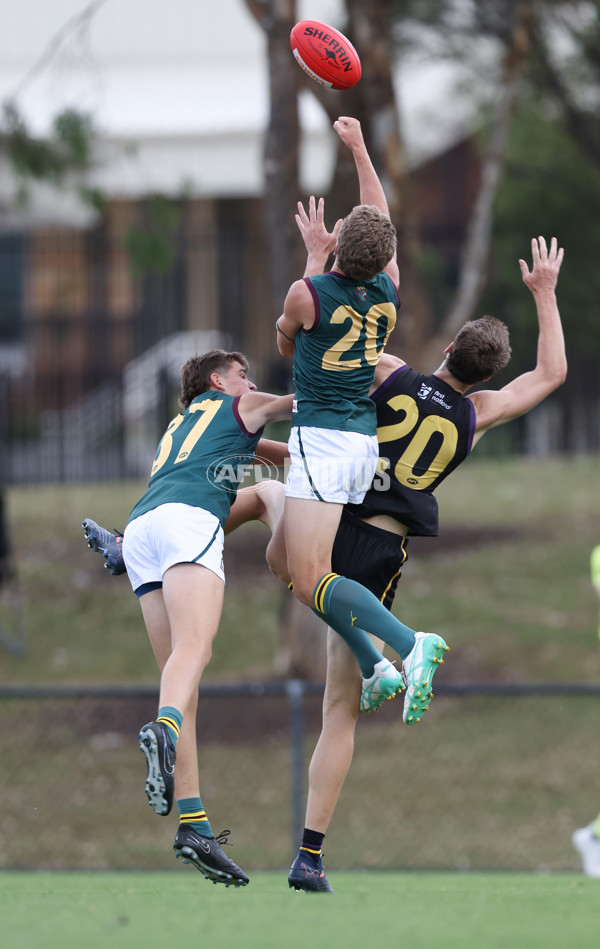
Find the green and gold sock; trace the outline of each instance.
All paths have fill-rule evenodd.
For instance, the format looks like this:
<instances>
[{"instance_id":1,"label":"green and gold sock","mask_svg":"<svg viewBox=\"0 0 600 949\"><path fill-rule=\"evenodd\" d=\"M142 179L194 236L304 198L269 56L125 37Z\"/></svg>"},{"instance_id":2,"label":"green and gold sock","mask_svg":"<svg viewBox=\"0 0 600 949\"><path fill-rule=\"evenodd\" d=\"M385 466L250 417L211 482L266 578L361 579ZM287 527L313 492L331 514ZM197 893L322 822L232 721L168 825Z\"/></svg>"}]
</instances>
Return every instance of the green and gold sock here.
<instances>
[{"instance_id":1,"label":"green and gold sock","mask_svg":"<svg viewBox=\"0 0 600 949\"><path fill-rule=\"evenodd\" d=\"M173 742L174 747L176 747L183 719L182 715L176 708L168 706L162 706L158 711L156 721L167 726L170 735Z\"/></svg>"},{"instance_id":2,"label":"green and gold sock","mask_svg":"<svg viewBox=\"0 0 600 949\"><path fill-rule=\"evenodd\" d=\"M184 823L190 825L199 835L207 837L212 837L213 835L210 824L203 807L200 797L192 797L194 798L181 799L177 801L177 805L180 817L180 824Z\"/></svg>"}]
</instances>

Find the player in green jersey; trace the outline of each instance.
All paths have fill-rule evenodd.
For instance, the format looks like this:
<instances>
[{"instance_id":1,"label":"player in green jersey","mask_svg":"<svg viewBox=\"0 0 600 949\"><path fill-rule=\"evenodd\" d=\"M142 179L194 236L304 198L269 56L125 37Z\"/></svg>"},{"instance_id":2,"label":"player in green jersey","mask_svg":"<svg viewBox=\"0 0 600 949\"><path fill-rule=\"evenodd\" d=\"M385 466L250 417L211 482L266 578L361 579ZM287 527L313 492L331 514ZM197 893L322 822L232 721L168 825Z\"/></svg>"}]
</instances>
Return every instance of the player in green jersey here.
<instances>
[{"instance_id":1,"label":"player in green jersey","mask_svg":"<svg viewBox=\"0 0 600 949\"><path fill-rule=\"evenodd\" d=\"M308 216L300 202L296 219L309 253L304 278L293 283L287 294L282 315L277 322L277 342L281 355L293 357L294 400L289 448L291 464L286 484L284 526L288 565L295 595L341 636L357 658L363 676L361 710L371 711L406 687L415 692L428 685L448 646L440 636L415 631L390 614L371 592L355 581L332 571L331 552L345 503L360 503L373 479L378 456L375 408L368 396L377 364L397 317L399 274L396 256L396 238L385 195L366 148L358 120L341 116L333 127L352 153L358 176L361 203L329 233L323 224L323 202L310 199ZM393 648L403 661L402 674L377 650L367 632L373 633ZM323 274L322 251L336 251L332 271ZM409 725L417 718L404 715Z\"/></svg>"},{"instance_id":2,"label":"player in green jersey","mask_svg":"<svg viewBox=\"0 0 600 949\"><path fill-rule=\"evenodd\" d=\"M290 418L291 397L259 393L248 378L248 365L244 355L217 350L189 360L181 369L181 413L172 420L158 446L147 491L133 508L122 541L122 551L130 582L140 602L143 618L161 672L159 706L156 719L140 728L139 743L148 764L145 789L151 806L159 816L171 812L176 775L180 825L174 844L175 854L194 864L210 880L236 886L248 883L248 876L221 851L222 835L214 836L200 798L196 753L196 715L198 684L211 656L211 647L220 619L224 594L223 529L246 466L252 463L264 425L271 420Z\"/></svg>"}]
</instances>

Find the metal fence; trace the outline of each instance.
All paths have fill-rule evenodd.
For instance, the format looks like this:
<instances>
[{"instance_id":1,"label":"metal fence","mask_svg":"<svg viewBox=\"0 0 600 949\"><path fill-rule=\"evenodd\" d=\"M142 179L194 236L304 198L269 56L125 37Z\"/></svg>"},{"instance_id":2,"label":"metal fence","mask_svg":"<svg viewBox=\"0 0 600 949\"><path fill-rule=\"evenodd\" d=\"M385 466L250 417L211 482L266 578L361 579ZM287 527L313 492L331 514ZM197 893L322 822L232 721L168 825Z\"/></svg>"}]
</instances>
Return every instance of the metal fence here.
<instances>
[{"instance_id":1,"label":"metal fence","mask_svg":"<svg viewBox=\"0 0 600 949\"><path fill-rule=\"evenodd\" d=\"M355 758L324 845L327 870L344 868L560 871L581 869L569 839L574 829L591 821L600 806L598 751L600 686L552 683L520 686L469 685L439 686L432 708L417 729L402 725L398 700L359 721ZM166 869L175 866L171 849L177 817L157 818L145 804L143 789L145 765L135 739L139 726L155 715L157 695L155 688L78 688L3 687L0 694L3 727L2 812L0 819L0 866L4 868L133 868ZM203 686L200 691L198 730L201 794L215 833L230 827L233 859L246 869L286 868L298 844L304 821L307 765L320 728L321 684L290 681Z\"/></svg>"}]
</instances>

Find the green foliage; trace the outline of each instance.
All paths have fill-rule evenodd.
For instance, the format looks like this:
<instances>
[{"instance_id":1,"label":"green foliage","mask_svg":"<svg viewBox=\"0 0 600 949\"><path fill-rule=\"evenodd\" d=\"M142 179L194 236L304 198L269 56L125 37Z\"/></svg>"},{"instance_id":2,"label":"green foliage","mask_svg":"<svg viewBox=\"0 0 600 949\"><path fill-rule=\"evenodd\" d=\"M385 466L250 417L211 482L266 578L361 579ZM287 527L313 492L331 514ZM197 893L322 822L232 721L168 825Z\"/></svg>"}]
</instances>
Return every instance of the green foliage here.
<instances>
[{"instance_id":1,"label":"green foliage","mask_svg":"<svg viewBox=\"0 0 600 949\"><path fill-rule=\"evenodd\" d=\"M54 138L58 146L62 146L64 150L64 159L70 168L84 169L89 166L91 159L91 151L94 134L94 127L92 118L89 114L80 112L71 108L59 113L54 119L52 129Z\"/></svg>"},{"instance_id":2,"label":"green foliage","mask_svg":"<svg viewBox=\"0 0 600 949\"><path fill-rule=\"evenodd\" d=\"M83 173L90 167L95 133L94 121L90 115L72 108L66 109L55 115L49 136L36 136L30 130L16 102L7 99L2 105L0 124L0 145L7 153L18 180L17 204L27 204L29 197L28 185L32 181L45 181L57 187L61 186L70 172ZM81 191L82 196L86 198L86 191ZM98 201L97 191L93 200Z\"/></svg>"}]
</instances>

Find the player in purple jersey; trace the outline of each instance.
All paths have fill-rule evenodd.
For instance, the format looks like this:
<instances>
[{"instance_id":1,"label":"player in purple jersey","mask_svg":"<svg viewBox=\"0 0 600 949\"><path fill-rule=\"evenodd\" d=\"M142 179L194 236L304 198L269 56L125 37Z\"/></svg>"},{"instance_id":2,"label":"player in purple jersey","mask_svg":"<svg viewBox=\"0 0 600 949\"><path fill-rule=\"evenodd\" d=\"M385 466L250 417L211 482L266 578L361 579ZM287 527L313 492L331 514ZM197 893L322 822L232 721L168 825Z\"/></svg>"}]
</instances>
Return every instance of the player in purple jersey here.
<instances>
[{"instance_id":1,"label":"player in purple jersey","mask_svg":"<svg viewBox=\"0 0 600 949\"><path fill-rule=\"evenodd\" d=\"M510 352L508 332L503 323L488 317L466 323L445 351L445 359L434 373L425 377L411 371L401 359L385 355L380 361L371 393L377 405L380 455L389 462L389 491L379 491L375 482L360 508L346 508L333 550L333 567L367 586L390 609L406 553L406 537L411 534L437 534L437 503L431 491L452 471L484 433L529 411L565 381L567 367L563 334L554 290L564 254L553 237L549 250L542 236L531 241L533 264L531 272L523 259L519 261L522 276L535 301L539 330L536 367L498 390L483 390L467 394L475 384L487 380L508 363ZM325 891L330 889L321 866L321 847L352 759L360 693L360 682L355 656L331 629L328 634L328 661L321 734L310 763L306 823L300 850L289 874L289 885L299 889Z\"/></svg>"}]
</instances>

